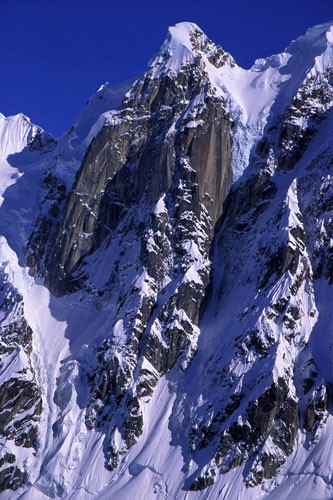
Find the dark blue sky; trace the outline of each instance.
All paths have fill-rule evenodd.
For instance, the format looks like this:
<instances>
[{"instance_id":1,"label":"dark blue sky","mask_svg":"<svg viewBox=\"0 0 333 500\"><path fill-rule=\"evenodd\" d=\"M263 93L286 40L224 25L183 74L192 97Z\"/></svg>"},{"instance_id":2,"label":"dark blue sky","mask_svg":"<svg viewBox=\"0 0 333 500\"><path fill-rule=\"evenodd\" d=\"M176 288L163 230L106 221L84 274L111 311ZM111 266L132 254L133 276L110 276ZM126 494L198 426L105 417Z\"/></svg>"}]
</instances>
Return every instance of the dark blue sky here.
<instances>
[{"instance_id":1,"label":"dark blue sky","mask_svg":"<svg viewBox=\"0 0 333 500\"><path fill-rule=\"evenodd\" d=\"M56 136L68 129L85 105L88 98L105 81L116 83L139 73L145 69L148 61L158 50L166 35L167 26L182 21L195 21L210 38L232 54L240 66L249 67L257 57L263 57L282 51L289 42L313 25L333 19L333 0L222 0L218 1L208 0L158 0L152 1L114 0L0 0L0 66L2 75L0 86L0 112L7 115L23 112L35 122Z\"/></svg>"}]
</instances>

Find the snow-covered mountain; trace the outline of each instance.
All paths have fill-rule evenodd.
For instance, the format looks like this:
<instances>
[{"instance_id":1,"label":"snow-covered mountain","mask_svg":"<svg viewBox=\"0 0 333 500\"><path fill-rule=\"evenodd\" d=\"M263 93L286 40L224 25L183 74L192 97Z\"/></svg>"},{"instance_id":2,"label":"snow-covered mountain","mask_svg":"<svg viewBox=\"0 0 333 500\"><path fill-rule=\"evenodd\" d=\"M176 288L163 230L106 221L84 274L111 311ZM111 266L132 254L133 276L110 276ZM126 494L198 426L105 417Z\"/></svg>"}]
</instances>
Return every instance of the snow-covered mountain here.
<instances>
[{"instance_id":1,"label":"snow-covered mountain","mask_svg":"<svg viewBox=\"0 0 333 500\"><path fill-rule=\"evenodd\" d=\"M333 497L333 384L333 263L333 180L333 22L311 28L280 54L257 60L251 70L243 70L221 47L214 45L194 23L181 23L169 29L167 39L142 76L118 86L105 85L92 97L71 130L56 140L22 115L0 119L0 402L0 498L145 499L222 499L285 498L329 499Z\"/></svg>"}]
</instances>

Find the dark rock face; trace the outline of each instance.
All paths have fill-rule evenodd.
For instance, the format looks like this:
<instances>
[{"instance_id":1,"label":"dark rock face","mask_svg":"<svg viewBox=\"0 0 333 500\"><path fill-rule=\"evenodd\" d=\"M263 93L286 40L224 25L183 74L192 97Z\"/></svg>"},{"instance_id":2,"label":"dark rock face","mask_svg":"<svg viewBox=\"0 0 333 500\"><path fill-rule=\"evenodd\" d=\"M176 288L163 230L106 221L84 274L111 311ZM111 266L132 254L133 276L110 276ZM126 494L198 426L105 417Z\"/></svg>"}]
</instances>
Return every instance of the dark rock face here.
<instances>
[{"instance_id":1,"label":"dark rock face","mask_svg":"<svg viewBox=\"0 0 333 500\"><path fill-rule=\"evenodd\" d=\"M212 83L206 67L207 60L217 68L234 68L234 62L221 48L215 47L199 29L190 35L187 61L173 73L168 42L123 100L91 142L70 191L50 167L43 180L44 202L27 247L27 263L56 297L81 291L98 307L110 311L102 333L90 347L93 352L87 374L89 396L84 419L87 427L104 433L105 466L113 471L142 434L145 425L144 405L149 403L156 387L165 375L177 377L176 397L170 421L173 443L181 446L185 467L194 461L198 466L185 484L190 491L200 491L213 485L219 475L242 465L245 485L251 488L274 476L294 450L298 432L307 433L307 442L315 441L317 432L325 425L331 408L331 381L320 373L320 356L316 347L318 332L317 281L333 284L333 206L332 157L322 137L326 122L332 124L331 107L333 100L332 71L326 69L315 79L310 71L278 115L273 110L262 137L251 154L249 169L231 190L232 118L227 101ZM18 375L0 384L0 435L20 447L38 447L38 423L42 409L40 392L31 363L32 331L24 318L22 299L4 279L2 311L7 311L1 323L0 363L8 363L13 356L21 356L24 365ZM15 490L26 481L26 473L15 465L15 458L5 449L0 458L0 484ZM72 395L72 387L62 396L60 388L67 384L65 366L53 401L64 409ZM204 334L213 342L200 338L201 320ZM202 357L195 363L197 351ZM54 425L62 426L61 418Z\"/></svg>"},{"instance_id":2,"label":"dark rock face","mask_svg":"<svg viewBox=\"0 0 333 500\"><path fill-rule=\"evenodd\" d=\"M51 172L47 172L43 180L41 188L46 193L45 195L42 209L37 219L35 228L29 239L27 257L27 265L35 271L36 275L44 266L44 259L47 259L48 252L47 250L48 242L54 239L59 230L59 217L64 205L67 189L63 182Z\"/></svg>"},{"instance_id":3,"label":"dark rock face","mask_svg":"<svg viewBox=\"0 0 333 500\"><path fill-rule=\"evenodd\" d=\"M0 492L9 488L15 490L24 484L26 477L25 471L16 466L16 456L6 450L6 442L13 442L17 447L32 448L38 449L38 425L42 409L42 400L40 388L36 380L30 357L32 349L32 331L24 317L22 297L8 280L3 268L1 274L2 283L0 293L0 308L1 312L0 325L0 369L1 373L0 392L0 440L2 445L0 455ZM12 366L19 366L18 371L13 371Z\"/></svg>"},{"instance_id":4,"label":"dark rock face","mask_svg":"<svg viewBox=\"0 0 333 500\"><path fill-rule=\"evenodd\" d=\"M182 82L172 82L166 77L158 84L149 80L149 75L134 88L132 100L123 104L124 110L119 112L120 125L104 129L88 154L82 167L82 179L86 179L85 171L95 164L104 164L99 154L113 154L109 145L124 153L119 165L113 158L105 162L106 167L115 169L102 175L109 179L101 199L95 197L92 211L97 217L83 214L84 225L93 237L69 254L63 269L74 269L82 259L82 252L86 254L99 247L112 231L125 231L134 227L140 252L138 263L142 268L149 291L141 298L143 286L135 286L130 295L131 302L137 298L126 327L128 331L124 357L131 362L125 367L120 365L109 340L104 341L98 351L99 363L91 375L93 382L92 404L88 413L88 425L101 425L119 412L118 407L125 407L123 426L122 436L127 447L133 444L142 431L143 421L138 400L151 395L159 377L171 369L180 356L190 359L194 353L200 309L210 280L209 251L214 232L214 225L222 213L222 202L228 191L231 181L229 120L223 108L223 103L209 93L202 104L200 115L194 115L204 123L194 128L187 128L184 116L192 109L195 96L203 92L203 88L192 88L187 80L196 76L195 81L199 81L198 68L188 68L179 78ZM129 119L129 104L139 110L148 105L136 128L135 119ZM161 205L148 219L140 220L136 214ZM81 205L72 206L70 199L67 211L69 215L82 210ZM113 468L116 462L112 446L107 466ZM119 302L124 311L129 310L129 297ZM166 110L158 120L152 120L156 109ZM118 137L126 137L126 144L119 144ZM78 178L76 190L84 193ZM176 120L177 126L175 132L169 132ZM62 250L66 251L67 243L61 243ZM185 93L179 102L179 90ZM142 143L133 140L143 136ZM108 146L104 149L100 145L106 141ZM214 199L222 200L219 204L214 204ZM165 288L166 279L172 282ZM144 369L145 359L149 365Z\"/></svg>"},{"instance_id":5,"label":"dark rock face","mask_svg":"<svg viewBox=\"0 0 333 500\"><path fill-rule=\"evenodd\" d=\"M136 442L143 429L142 400L150 397L159 379L179 361L185 369L195 352L201 311L210 283L211 275L210 252L215 226L222 216L223 204L232 183L230 118L226 110L223 98L217 94L206 72L203 56L209 56L217 66L233 63L230 57L211 43L199 29L190 39L195 56L172 77L163 71L164 59L158 56L142 79L136 83L119 108L90 144L72 189L63 203L64 189L50 176L44 181L49 183L49 217L45 217L45 205L40 220L40 226L31 237L28 260L38 273L44 270L46 284L57 296L84 287L94 295L113 301L116 306L110 334L97 349L96 360L89 374L91 397L86 419L88 427L107 428L106 450L107 468L115 468L122 453ZM90 275L87 262L94 262L95 272L99 273L99 255L106 250L113 264L104 274L103 284ZM114 444L116 433L121 435L121 444Z\"/></svg>"},{"instance_id":6,"label":"dark rock face","mask_svg":"<svg viewBox=\"0 0 333 500\"><path fill-rule=\"evenodd\" d=\"M46 278L49 287L57 293L64 291L61 282L68 279L85 257L100 246L111 231L115 231L130 209L137 205L153 207L164 193L172 190L176 196L181 197L189 187L192 191L187 202L196 215L200 217L200 204L205 207L214 225L222 213L223 202L230 188L232 177L230 166L230 123L221 100L206 88L210 83L204 81L200 64L187 68L174 80L166 76L158 80L152 80L149 74L135 86L130 97L113 117L113 124L104 127L90 146L77 177L72 193L68 197L62 222L47 264L48 273ZM184 182L184 193L175 193L176 183ZM203 96L200 108L196 103L197 96ZM195 118L196 126L188 126Z\"/></svg>"},{"instance_id":7,"label":"dark rock face","mask_svg":"<svg viewBox=\"0 0 333 500\"><path fill-rule=\"evenodd\" d=\"M317 311L314 278L324 277L329 283L332 275L330 262L332 229L331 212L332 185L329 170L332 164L327 144L318 142L317 159L310 161L306 155L312 143L327 127L324 122L330 119L333 93L331 71L326 71L319 79L306 78L287 108L266 131L252 158L253 168L229 195L223 223L218 238L220 259L223 270L215 313L227 324L221 311L239 302L239 313L229 334L227 326L221 329L221 337L225 336L236 339L225 347L228 354L212 352L208 366L201 374L202 379L211 380L209 388L199 385L205 405L192 413L192 423L186 424L189 441L190 456L200 462L203 450L215 449L211 460L193 480L190 489L202 489L215 482L217 473L224 472L243 464L245 484L252 487L274 476L295 448L296 437L300 429L310 433L309 440L325 425L329 411L330 380L320 381L315 361L311 357L313 346L321 340L311 340L316 334ZM186 412L186 396L180 395L176 412ZM246 297L253 296L243 302L242 297L246 290Z\"/></svg>"},{"instance_id":8,"label":"dark rock face","mask_svg":"<svg viewBox=\"0 0 333 500\"><path fill-rule=\"evenodd\" d=\"M11 463L12 458L6 454L5 457L0 460L0 493L6 490L10 489L15 491L21 487L26 481L26 475L18 468L14 466L8 466L7 460ZM13 454L14 459L15 461L15 457Z\"/></svg>"},{"instance_id":9,"label":"dark rock face","mask_svg":"<svg viewBox=\"0 0 333 500\"><path fill-rule=\"evenodd\" d=\"M37 430L37 426L33 423L38 422L41 411L41 401L40 392L37 387L33 384L19 380L12 379L1 385L0 392L0 400L2 410L0 416L0 433L7 438L14 440L17 446L31 447L36 446Z\"/></svg>"}]
</instances>

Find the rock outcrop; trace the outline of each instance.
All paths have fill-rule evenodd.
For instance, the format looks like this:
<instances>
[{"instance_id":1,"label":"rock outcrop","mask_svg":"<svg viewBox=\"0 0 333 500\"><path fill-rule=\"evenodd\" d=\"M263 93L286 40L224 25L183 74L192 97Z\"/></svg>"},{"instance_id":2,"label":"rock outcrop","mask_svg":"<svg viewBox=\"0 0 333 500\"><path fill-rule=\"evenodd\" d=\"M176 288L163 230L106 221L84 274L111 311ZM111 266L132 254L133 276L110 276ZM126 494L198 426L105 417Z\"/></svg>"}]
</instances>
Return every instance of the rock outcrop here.
<instances>
[{"instance_id":1,"label":"rock outcrop","mask_svg":"<svg viewBox=\"0 0 333 500\"><path fill-rule=\"evenodd\" d=\"M1 309L0 321L0 436L1 449L0 462L0 492L9 489L16 490L24 484L27 478L25 465L22 460L22 456L30 457L38 449L38 426L42 411L42 396L41 389L35 375L31 359L32 351L32 329L27 323L24 314L23 297L13 285L7 271L5 262L3 262L1 268L0 311ZM19 461L16 453L20 454Z\"/></svg>"},{"instance_id":2,"label":"rock outcrop","mask_svg":"<svg viewBox=\"0 0 333 500\"><path fill-rule=\"evenodd\" d=\"M94 286L95 294L111 296L119 306L109 335L97 349L95 365L89 375L92 396L87 415L88 427L110 425L108 468L117 466L119 453L135 443L143 428L141 400L150 396L159 378L170 370L180 357L186 366L195 352L201 308L208 291L211 271L209 255L215 227L223 212L223 204L232 183L230 132L230 119L222 99L211 85L202 57L207 54L218 67L231 62L221 49L215 47L198 28L190 26L189 37L191 58L183 62L173 77L162 71L167 61L166 54L178 33L171 33L165 45L142 79L136 83L121 105L91 143L67 200L56 237L46 249L46 283L54 293L59 294L82 287ZM96 283L92 285L85 271L87 259L91 254L91 261L102 246L116 262L101 286ZM121 434L124 443L119 451L113 443L117 431ZM121 268L129 270L121 276ZM102 266L96 258L96 266Z\"/></svg>"},{"instance_id":3,"label":"rock outcrop","mask_svg":"<svg viewBox=\"0 0 333 500\"><path fill-rule=\"evenodd\" d=\"M61 497L89 494L129 498L138 484L141 497L203 498L207 496L250 499L268 496L276 488L282 498L305 491L326 499L333 495L332 470L321 458L331 450L326 442L332 424L332 332L333 235L332 128L333 124L332 25L317 26L295 41L281 54L257 61L251 70L244 70L193 23L181 23L170 29L166 40L142 77L114 89L106 84L95 95L69 133L54 142L38 128L26 133L23 117L18 121L23 155L12 159L13 166L31 152L40 188L31 208L15 219L25 226L20 234L31 234L27 242L9 232L17 253L25 242L29 277L12 256L3 258L0 316L0 443L0 482L3 488ZM10 186L20 189L8 157L0 158L8 168L10 183L2 196L11 210ZM287 483L290 466L293 482ZM7 213L0 204L0 216Z\"/></svg>"}]
</instances>

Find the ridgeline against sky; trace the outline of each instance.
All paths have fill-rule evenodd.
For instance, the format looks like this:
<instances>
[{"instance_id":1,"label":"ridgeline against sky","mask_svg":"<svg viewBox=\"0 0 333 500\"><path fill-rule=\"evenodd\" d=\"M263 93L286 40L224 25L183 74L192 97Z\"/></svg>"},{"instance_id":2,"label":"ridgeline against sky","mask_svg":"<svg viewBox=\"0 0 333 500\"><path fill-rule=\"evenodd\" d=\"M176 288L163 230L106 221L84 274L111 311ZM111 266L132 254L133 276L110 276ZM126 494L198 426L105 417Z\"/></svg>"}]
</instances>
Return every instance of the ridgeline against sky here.
<instances>
[{"instance_id":1,"label":"ridgeline against sky","mask_svg":"<svg viewBox=\"0 0 333 500\"><path fill-rule=\"evenodd\" d=\"M151 54L157 51L169 25L185 20L195 22L215 41L234 56L238 64L246 68L251 66L256 58L263 57L282 51L290 41L303 33L309 26L327 21L333 17L331 1L323 0L296 0L271 2L242 0L234 2L208 0L203 4L197 0L185 0L180 3L175 0L136 2L129 0L114 3L107 0L60 0L56 2L40 0L2 0L0 4L0 18L1 46L0 61L2 72L0 99L0 113L10 115L22 112L30 116L33 121L57 136L69 128L90 96L105 81L116 83L138 74L145 70Z\"/></svg>"}]
</instances>

